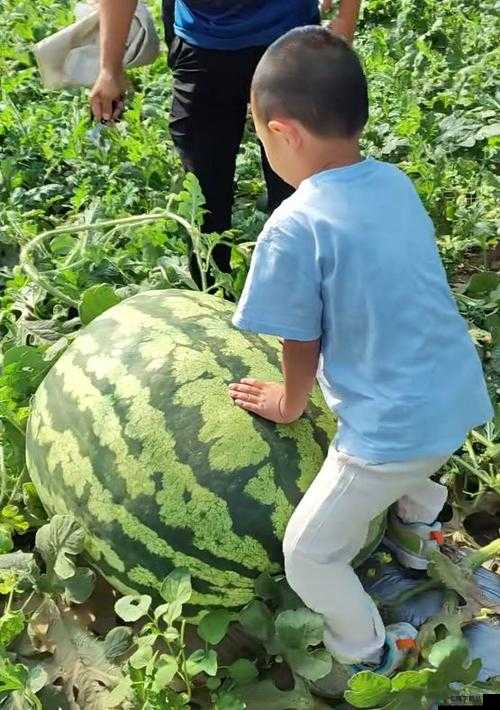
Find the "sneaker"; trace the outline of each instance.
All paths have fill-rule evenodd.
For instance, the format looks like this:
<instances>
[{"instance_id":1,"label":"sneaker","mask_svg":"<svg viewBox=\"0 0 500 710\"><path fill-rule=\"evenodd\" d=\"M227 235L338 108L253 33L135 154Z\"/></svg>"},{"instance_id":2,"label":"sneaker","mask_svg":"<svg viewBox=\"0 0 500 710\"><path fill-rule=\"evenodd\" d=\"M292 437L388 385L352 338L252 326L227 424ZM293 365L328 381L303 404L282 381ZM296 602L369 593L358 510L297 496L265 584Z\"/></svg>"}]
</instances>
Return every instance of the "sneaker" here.
<instances>
[{"instance_id":1,"label":"sneaker","mask_svg":"<svg viewBox=\"0 0 500 710\"><path fill-rule=\"evenodd\" d=\"M312 692L319 696L329 699L340 699L347 688L350 678L357 673L364 671L370 671L387 676L393 675L403 664L408 654L416 645L417 629L407 622L401 622L386 626L386 637L382 659L379 665L363 663L355 664L342 664L334 659L331 673L310 685Z\"/></svg>"},{"instance_id":2,"label":"sneaker","mask_svg":"<svg viewBox=\"0 0 500 710\"><path fill-rule=\"evenodd\" d=\"M395 512L391 510L389 516L384 544L404 567L419 570L426 570L429 563L429 556L432 551L438 550L444 541L441 523L437 521L430 525L422 523L404 523Z\"/></svg>"}]
</instances>

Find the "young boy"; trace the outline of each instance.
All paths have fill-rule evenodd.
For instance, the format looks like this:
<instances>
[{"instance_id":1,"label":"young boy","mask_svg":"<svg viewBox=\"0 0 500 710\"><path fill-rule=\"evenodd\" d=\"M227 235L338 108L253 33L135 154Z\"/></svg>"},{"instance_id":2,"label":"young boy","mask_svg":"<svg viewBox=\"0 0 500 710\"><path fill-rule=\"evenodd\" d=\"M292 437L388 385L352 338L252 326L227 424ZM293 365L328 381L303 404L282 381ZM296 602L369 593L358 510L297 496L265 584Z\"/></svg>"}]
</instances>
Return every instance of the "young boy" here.
<instances>
[{"instance_id":1,"label":"young boy","mask_svg":"<svg viewBox=\"0 0 500 710\"><path fill-rule=\"evenodd\" d=\"M273 421L288 424L301 416L317 377L329 407L338 415L338 432L323 467L292 516L284 540L285 569L289 583L309 607L325 616L325 644L348 675L367 667L388 675L400 667L418 632L409 623L385 627L375 606L349 564L364 544L370 520L391 506L392 549L403 564L425 570L429 550L436 546L441 534L437 517L446 499L446 488L429 479L462 443L468 431L493 415L480 363L447 282L434 239L433 225L409 179L395 167L360 155L359 138L368 116L367 82L356 54L344 41L323 28L307 27L289 32L269 48L257 68L252 87L252 107L256 128L274 171L298 190L277 209L259 236L245 288L233 322L238 328L283 337L283 383L245 379L230 386L230 395L238 406Z\"/></svg>"}]
</instances>

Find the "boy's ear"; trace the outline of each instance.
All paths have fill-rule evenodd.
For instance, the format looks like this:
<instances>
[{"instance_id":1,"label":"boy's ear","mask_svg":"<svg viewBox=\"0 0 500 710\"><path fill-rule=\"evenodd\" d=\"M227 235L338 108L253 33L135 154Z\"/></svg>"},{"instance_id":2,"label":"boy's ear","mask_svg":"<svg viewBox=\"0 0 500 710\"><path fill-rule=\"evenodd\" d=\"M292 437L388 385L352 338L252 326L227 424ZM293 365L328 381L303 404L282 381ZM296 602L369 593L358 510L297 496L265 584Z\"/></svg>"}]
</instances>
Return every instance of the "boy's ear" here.
<instances>
[{"instance_id":1,"label":"boy's ear","mask_svg":"<svg viewBox=\"0 0 500 710\"><path fill-rule=\"evenodd\" d=\"M293 122L287 121L283 121L278 119L274 119L268 122L268 130L277 137L281 137L283 139L291 146L297 146L300 142L300 134Z\"/></svg>"}]
</instances>

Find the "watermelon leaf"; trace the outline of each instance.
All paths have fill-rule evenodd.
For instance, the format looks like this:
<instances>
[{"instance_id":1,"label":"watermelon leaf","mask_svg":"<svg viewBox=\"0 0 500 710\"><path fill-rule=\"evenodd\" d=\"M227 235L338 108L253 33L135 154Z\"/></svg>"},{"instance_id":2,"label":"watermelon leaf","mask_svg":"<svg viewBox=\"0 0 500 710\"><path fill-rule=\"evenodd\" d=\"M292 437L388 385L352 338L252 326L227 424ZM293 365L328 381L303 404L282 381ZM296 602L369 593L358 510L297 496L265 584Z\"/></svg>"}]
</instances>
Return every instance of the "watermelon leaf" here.
<instances>
[{"instance_id":1,"label":"watermelon leaf","mask_svg":"<svg viewBox=\"0 0 500 710\"><path fill-rule=\"evenodd\" d=\"M21 610L13 612L5 612L0 618L0 649L6 649L9 645L24 629L26 623L26 619L24 614Z\"/></svg>"},{"instance_id":2,"label":"watermelon leaf","mask_svg":"<svg viewBox=\"0 0 500 710\"><path fill-rule=\"evenodd\" d=\"M77 567L74 575L65 581L65 586L66 596L69 601L76 603L83 603L88 600L92 593L95 581L95 572L89 568Z\"/></svg>"},{"instance_id":3,"label":"watermelon leaf","mask_svg":"<svg viewBox=\"0 0 500 710\"><path fill-rule=\"evenodd\" d=\"M47 568L47 573L49 577L54 573L63 581L75 575L75 565L69 556L80 554L83 550L85 539L85 533L71 515L55 515L50 522L39 529L36 535L36 546L43 558Z\"/></svg>"},{"instance_id":4,"label":"watermelon leaf","mask_svg":"<svg viewBox=\"0 0 500 710\"><path fill-rule=\"evenodd\" d=\"M296 678L294 689L289 691L283 691L277 688L271 679L253 683L237 689L237 694L246 703L246 710L284 710L318 710L321 708L326 708L331 707L319 699L313 697L302 679Z\"/></svg>"},{"instance_id":5,"label":"watermelon leaf","mask_svg":"<svg viewBox=\"0 0 500 710\"><path fill-rule=\"evenodd\" d=\"M391 681L388 677L368 671L363 671L354 675L348 682L348 688L345 693L344 697L350 704L357 708L371 708L383 706L389 698L391 690Z\"/></svg>"},{"instance_id":6,"label":"watermelon leaf","mask_svg":"<svg viewBox=\"0 0 500 710\"><path fill-rule=\"evenodd\" d=\"M163 618L164 622L169 626L171 626L175 620L181 616L182 612L182 604L179 602L172 602L160 605L155 609L154 613L154 617L157 622L159 618Z\"/></svg>"},{"instance_id":7,"label":"watermelon leaf","mask_svg":"<svg viewBox=\"0 0 500 710\"><path fill-rule=\"evenodd\" d=\"M201 648L190 655L186 662L186 671L189 676L195 676L202 672L203 672L210 676L215 676L217 672L217 667L218 665L216 652L212 649L206 651Z\"/></svg>"},{"instance_id":8,"label":"watermelon leaf","mask_svg":"<svg viewBox=\"0 0 500 710\"><path fill-rule=\"evenodd\" d=\"M239 620L244 629L251 635L260 640L265 641L270 639L274 630L274 621L271 613L265 604L257 600L253 600L242 610L239 616Z\"/></svg>"},{"instance_id":9,"label":"watermelon leaf","mask_svg":"<svg viewBox=\"0 0 500 710\"><path fill-rule=\"evenodd\" d=\"M475 297L486 296L500 284L500 275L495 272L483 272L479 273L473 274L465 288L465 293L471 297Z\"/></svg>"},{"instance_id":10,"label":"watermelon leaf","mask_svg":"<svg viewBox=\"0 0 500 710\"><path fill-rule=\"evenodd\" d=\"M304 649L312 645L317 645L323 641L324 623L321 615L317 614L306 608L302 608L297 610L291 610L285 611L279 614L276 620L276 632L279 639L285 647L298 649Z\"/></svg>"},{"instance_id":11,"label":"watermelon leaf","mask_svg":"<svg viewBox=\"0 0 500 710\"><path fill-rule=\"evenodd\" d=\"M188 601L192 594L191 575L188 569L180 567L174 570L165 578L161 585L160 592L163 599L168 602L178 602L182 604Z\"/></svg>"},{"instance_id":12,"label":"watermelon leaf","mask_svg":"<svg viewBox=\"0 0 500 710\"><path fill-rule=\"evenodd\" d=\"M12 532L10 528L6 525L0 525L0 554L10 553L13 550L14 546L12 538Z\"/></svg>"},{"instance_id":13,"label":"watermelon leaf","mask_svg":"<svg viewBox=\"0 0 500 710\"><path fill-rule=\"evenodd\" d=\"M215 701L214 707L213 705L214 710L245 710L247 707L246 703L245 703L231 692L224 691L220 694L218 694L216 698L213 698Z\"/></svg>"},{"instance_id":14,"label":"watermelon leaf","mask_svg":"<svg viewBox=\"0 0 500 710\"><path fill-rule=\"evenodd\" d=\"M254 663L247 659L241 658L236 661L229 666L228 669L229 676L239 685L244 685L253 681L256 680L259 674L257 669Z\"/></svg>"},{"instance_id":15,"label":"watermelon leaf","mask_svg":"<svg viewBox=\"0 0 500 710\"><path fill-rule=\"evenodd\" d=\"M46 596L28 623L28 637L31 642L32 650L28 646L30 658L34 652L47 654L42 664L48 678L49 688L53 688L55 684L62 688L63 697L71 701L77 696L83 707L107 707L106 702L108 691L115 687L123 677L120 669L107 659L105 644L80 626L76 621L72 609L60 609L52 599Z\"/></svg>"},{"instance_id":16,"label":"watermelon leaf","mask_svg":"<svg viewBox=\"0 0 500 710\"><path fill-rule=\"evenodd\" d=\"M129 649L132 638L132 632L130 628L122 626L113 628L109 631L104 640L104 651L107 659L110 660L117 658L124 654Z\"/></svg>"},{"instance_id":17,"label":"watermelon leaf","mask_svg":"<svg viewBox=\"0 0 500 710\"><path fill-rule=\"evenodd\" d=\"M226 635L229 625L233 618L233 615L225 610L221 609L209 612L202 618L198 626L197 631L198 635L204 640L212 644L218 644Z\"/></svg>"},{"instance_id":18,"label":"watermelon leaf","mask_svg":"<svg viewBox=\"0 0 500 710\"><path fill-rule=\"evenodd\" d=\"M284 652L284 656L288 664L293 671L302 677L312 681L316 681L330 673L333 661L331 654L327 651L323 649L318 649L311 652L301 649L288 649Z\"/></svg>"},{"instance_id":19,"label":"watermelon leaf","mask_svg":"<svg viewBox=\"0 0 500 710\"><path fill-rule=\"evenodd\" d=\"M131 667L137 670L144 668L149 664L153 657L153 650L151 646L147 644L144 644L139 646L137 650L133 653L129 660Z\"/></svg>"},{"instance_id":20,"label":"watermelon leaf","mask_svg":"<svg viewBox=\"0 0 500 710\"><path fill-rule=\"evenodd\" d=\"M164 689L173 679L178 671L178 665L177 660L173 655L162 654L158 660L158 666L155 674L154 685L155 690L160 691Z\"/></svg>"},{"instance_id":21,"label":"watermelon leaf","mask_svg":"<svg viewBox=\"0 0 500 710\"><path fill-rule=\"evenodd\" d=\"M108 284L98 284L87 289L83 293L79 308L79 314L83 325L87 325L95 318L111 307L118 304L121 299L115 292L112 286Z\"/></svg>"},{"instance_id":22,"label":"watermelon leaf","mask_svg":"<svg viewBox=\"0 0 500 710\"><path fill-rule=\"evenodd\" d=\"M48 674L46 670L41 665L37 665L30 668L27 679L27 686L31 692L36 693L40 691L48 682Z\"/></svg>"},{"instance_id":23,"label":"watermelon leaf","mask_svg":"<svg viewBox=\"0 0 500 710\"><path fill-rule=\"evenodd\" d=\"M280 586L276 580L271 577L268 573L262 573L255 581L254 587L256 595L266 601L278 603L281 599Z\"/></svg>"},{"instance_id":24,"label":"watermelon leaf","mask_svg":"<svg viewBox=\"0 0 500 710\"><path fill-rule=\"evenodd\" d=\"M127 595L117 600L114 607L116 612L120 618L127 622L134 622L146 615L150 607L152 599L149 595Z\"/></svg>"}]
</instances>

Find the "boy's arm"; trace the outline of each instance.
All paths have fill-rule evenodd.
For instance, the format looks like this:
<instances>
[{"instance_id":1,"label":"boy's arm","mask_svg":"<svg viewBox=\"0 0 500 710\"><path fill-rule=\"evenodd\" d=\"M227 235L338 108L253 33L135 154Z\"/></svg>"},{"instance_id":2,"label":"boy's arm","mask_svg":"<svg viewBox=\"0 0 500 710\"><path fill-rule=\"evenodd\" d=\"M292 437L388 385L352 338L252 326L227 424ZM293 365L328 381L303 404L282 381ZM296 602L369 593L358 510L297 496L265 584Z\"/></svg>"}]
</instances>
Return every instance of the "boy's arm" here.
<instances>
[{"instance_id":1,"label":"boy's arm","mask_svg":"<svg viewBox=\"0 0 500 710\"><path fill-rule=\"evenodd\" d=\"M337 16L330 23L329 28L336 34L344 36L349 42L353 41L361 6L361 0L341 0ZM327 12L331 10L333 4L332 0L323 0L323 10Z\"/></svg>"},{"instance_id":2,"label":"boy's arm","mask_svg":"<svg viewBox=\"0 0 500 710\"><path fill-rule=\"evenodd\" d=\"M301 417L314 386L317 371L320 348L320 339L310 341L303 341L285 340L283 344L283 367L284 383L265 382L247 378L230 385L230 396L234 399L235 404L262 417L277 423L290 423Z\"/></svg>"},{"instance_id":3,"label":"boy's arm","mask_svg":"<svg viewBox=\"0 0 500 710\"><path fill-rule=\"evenodd\" d=\"M97 121L103 120L107 121L117 117L122 106L118 106L125 88L125 79L123 69L123 60L126 42L138 0L100 0L100 40L101 50L100 73L90 95L92 112ZM113 101L117 104L113 111Z\"/></svg>"}]
</instances>

